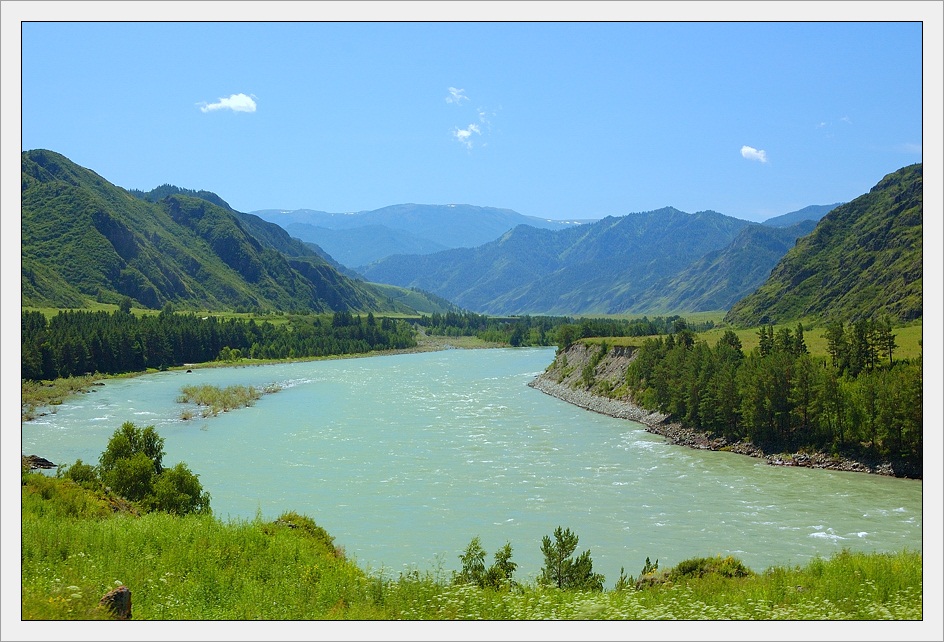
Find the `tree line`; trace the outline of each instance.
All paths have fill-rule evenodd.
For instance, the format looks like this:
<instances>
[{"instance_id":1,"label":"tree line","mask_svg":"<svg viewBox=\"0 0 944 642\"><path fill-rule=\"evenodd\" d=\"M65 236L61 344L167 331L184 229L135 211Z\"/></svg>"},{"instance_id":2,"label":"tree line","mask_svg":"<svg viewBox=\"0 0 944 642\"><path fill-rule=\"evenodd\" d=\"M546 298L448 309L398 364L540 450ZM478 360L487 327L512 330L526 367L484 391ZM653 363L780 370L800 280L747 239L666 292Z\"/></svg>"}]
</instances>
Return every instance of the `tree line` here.
<instances>
[{"instance_id":1,"label":"tree line","mask_svg":"<svg viewBox=\"0 0 944 642\"><path fill-rule=\"evenodd\" d=\"M537 316L493 317L465 311L423 315L418 322L431 334L446 336L474 336L483 340L508 344L514 347L525 346L558 346L562 349L582 338L601 337L648 336L669 333L679 323L690 327L679 315L664 317L629 319L587 318L576 319L564 316ZM690 326L698 331L714 328L712 321Z\"/></svg>"},{"instance_id":2,"label":"tree line","mask_svg":"<svg viewBox=\"0 0 944 642\"><path fill-rule=\"evenodd\" d=\"M378 321L371 313L364 317L347 312L337 312L332 315L291 315L287 323L278 325L265 321L199 316L193 313L175 313L169 305L156 315L136 316L121 310L113 312L61 311L49 319L38 311L23 311L21 316L22 378L29 380L48 380L91 373L116 374L219 360L303 358L415 347L413 329L406 321L384 317Z\"/></svg>"},{"instance_id":3,"label":"tree line","mask_svg":"<svg viewBox=\"0 0 944 642\"><path fill-rule=\"evenodd\" d=\"M758 331L760 345L746 355L736 334L727 330L713 348L696 338L692 331L681 326L671 335L644 340L627 372L627 383L638 405L667 414L672 421L732 441L749 441L769 452L801 451L807 449L837 453L863 451L884 458L920 465L922 452L922 360L894 360L895 339L889 322L866 319L847 324L835 320L827 328L827 357L813 357L807 348L801 323L794 328L765 326Z\"/></svg>"}]
</instances>

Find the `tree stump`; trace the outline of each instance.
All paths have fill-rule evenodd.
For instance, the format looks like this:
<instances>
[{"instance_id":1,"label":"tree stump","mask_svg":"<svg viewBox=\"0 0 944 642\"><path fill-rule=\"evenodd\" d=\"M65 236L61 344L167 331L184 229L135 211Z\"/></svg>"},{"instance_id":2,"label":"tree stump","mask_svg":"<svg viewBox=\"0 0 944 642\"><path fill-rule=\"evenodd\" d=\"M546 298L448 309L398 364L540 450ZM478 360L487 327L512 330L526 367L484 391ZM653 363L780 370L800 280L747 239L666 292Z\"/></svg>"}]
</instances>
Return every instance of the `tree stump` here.
<instances>
[{"instance_id":1,"label":"tree stump","mask_svg":"<svg viewBox=\"0 0 944 642\"><path fill-rule=\"evenodd\" d=\"M109 592L101 599L99 604L111 611L116 618L120 620L131 620L131 593L128 587L122 585Z\"/></svg>"}]
</instances>

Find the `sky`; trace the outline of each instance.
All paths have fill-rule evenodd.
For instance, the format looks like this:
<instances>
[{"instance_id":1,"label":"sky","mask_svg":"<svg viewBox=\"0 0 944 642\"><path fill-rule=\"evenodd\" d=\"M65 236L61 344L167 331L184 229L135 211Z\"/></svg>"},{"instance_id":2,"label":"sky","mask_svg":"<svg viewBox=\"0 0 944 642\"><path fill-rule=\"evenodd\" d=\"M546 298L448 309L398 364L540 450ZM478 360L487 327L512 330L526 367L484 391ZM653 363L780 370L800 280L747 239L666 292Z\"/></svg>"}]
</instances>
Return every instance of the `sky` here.
<instances>
[{"instance_id":1,"label":"sky","mask_svg":"<svg viewBox=\"0 0 944 642\"><path fill-rule=\"evenodd\" d=\"M331 212L364 211L401 203L461 203L512 209L526 215L565 220L617 216L669 206L688 212L713 210L742 219L760 221L808 206L845 202L865 193L887 174L923 159L921 22L359 22L30 22L23 23L21 150L43 148L56 151L121 187L148 190L164 183L215 192L238 211L304 208Z\"/></svg>"}]
</instances>

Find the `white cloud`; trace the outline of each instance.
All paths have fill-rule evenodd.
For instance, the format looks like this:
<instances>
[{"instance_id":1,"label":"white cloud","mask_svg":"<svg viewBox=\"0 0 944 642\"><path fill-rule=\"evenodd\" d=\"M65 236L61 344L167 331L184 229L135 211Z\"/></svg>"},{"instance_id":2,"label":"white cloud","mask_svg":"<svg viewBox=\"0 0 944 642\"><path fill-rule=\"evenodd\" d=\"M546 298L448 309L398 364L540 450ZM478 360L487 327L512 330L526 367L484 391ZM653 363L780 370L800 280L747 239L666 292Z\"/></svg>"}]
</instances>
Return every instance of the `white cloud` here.
<instances>
[{"instance_id":1,"label":"white cloud","mask_svg":"<svg viewBox=\"0 0 944 642\"><path fill-rule=\"evenodd\" d=\"M479 107L474 109L478 122L473 122L464 128L459 126L454 127L451 133L454 139L469 150L478 145L485 147L488 143L476 142L475 137L486 137L491 130L491 124L490 117L495 115L484 107ZM449 94L445 99L446 103L462 106L463 102L470 101L469 97L465 95L465 89L450 87L448 89Z\"/></svg>"},{"instance_id":2,"label":"white cloud","mask_svg":"<svg viewBox=\"0 0 944 642\"><path fill-rule=\"evenodd\" d=\"M464 145L467 149L471 149L473 146L472 134L481 135L481 130L479 126L473 123L468 126L467 129L454 128L453 135L459 143Z\"/></svg>"},{"instance_id":3,"label":"white cloud","mask_svg":"<svg viewBox=\"0 0 944 642\"><path fill-rule=\"evenodd\" d=\"M753 160L763 163L767 162L766 150L759 150L746 145L741 147L741 154L744 159Z\"/></svg>"},{"instance_id":4,"label":"white cloud","mask_svg":"<svg viewBox=\"0 0 944 642\"><path fill-rule=\"evenodd\" d=\"M460 89L453 87L448 87L449 95L444 99L448 103L457 104L461 104L463 100L467 101L471 100L466 96L464 94L464 89Z\"/></svg>"},{"instance_id":5,"label":"white cloud","mask_svg":"<svg viewBox=\"0 0 944 642\"><path fill-rule=\"evenodd\" d=\"M251 113L256 111L256 103L253 96L240 93L231 95L227 98L221 98L215 103L198 103L202 112L206 113L223 109L228 109L237 112L247 112Z\"/></svg>"}]
</instances>

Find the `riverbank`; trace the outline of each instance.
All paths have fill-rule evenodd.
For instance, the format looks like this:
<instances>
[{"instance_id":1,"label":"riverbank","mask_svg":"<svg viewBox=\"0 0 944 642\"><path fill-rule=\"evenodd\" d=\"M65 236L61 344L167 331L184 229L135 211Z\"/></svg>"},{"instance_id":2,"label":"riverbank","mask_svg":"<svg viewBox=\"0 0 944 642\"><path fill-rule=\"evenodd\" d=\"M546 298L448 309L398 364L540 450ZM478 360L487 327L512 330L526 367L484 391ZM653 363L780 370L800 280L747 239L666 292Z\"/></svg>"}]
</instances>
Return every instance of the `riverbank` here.
<instances>
[{"instance_id":1,"label":"riverbank","mask_svg":"<svg viewBox=\"0 0 944 642\"><path fill-rule=\"evenodd\" d=\"M260 366L282 363L357 358L419 353L452 349L479 349L507 347L507 344L495 343L468 336L450 337L427 334L418 326L416 346L399 349L379 350L363 353L340 354L312 357L296 357L281 359L261 359L241 358L237 360L190 363L168 367L168 371L189 371L193 369ZM158 372L154 369L143 371L111 375L91 374L46 381L21 380L21 422L31 421L56 411L56 407L70 397L90 392L94 386L103 385L102 381L107 379L133 377Z\"/></svg>"},{"instance_id":2,"label":"riverbank","mask_svg":"<svg viewBox=\"0 0 944 642\"><path fill-rule=\"evenodd\" d=\"M776 453L768 454L754 444L747 442L730 442L722 437L714 437L669 421L666 415L644 409L632 402L623 386L626 370L633 357L633 347L612 347L602 359L596 356L599 347L576 343L556 356L554 363L527 385L544 393L585 409L612 417L629 420L642 424L648 432L663 436L671 443L696 449L722 451L763 459L770 465L816 468L920 479L922 473L900 466L896 468L891 462L817 452ZM594 393L594 388L611 391L611 396ZM586 371L588 364L593 372Z\"/></svg>"}]
</instances>

